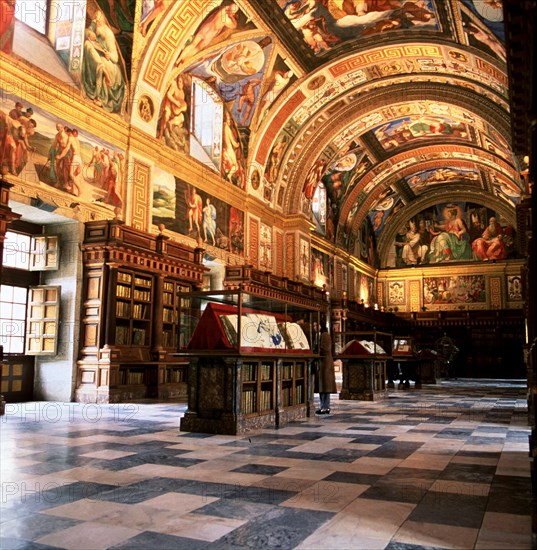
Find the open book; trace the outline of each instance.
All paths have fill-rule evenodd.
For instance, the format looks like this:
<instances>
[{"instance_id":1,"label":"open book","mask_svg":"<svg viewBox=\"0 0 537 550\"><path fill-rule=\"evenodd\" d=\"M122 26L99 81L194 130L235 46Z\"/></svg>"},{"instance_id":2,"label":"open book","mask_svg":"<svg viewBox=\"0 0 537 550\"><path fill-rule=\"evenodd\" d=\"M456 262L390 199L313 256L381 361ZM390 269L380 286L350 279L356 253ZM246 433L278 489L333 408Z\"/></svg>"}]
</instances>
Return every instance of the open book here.
<instances>
[{"instance_id":1,"label":"open book","mask_svg":"<svg viewBox=\"0 0 537 550\"><path fill-rule=\"evenodd\" d=\"M285 340L288 349L296 349L309 350L310 348L308 341L301 326L294 322L285 322L277 324Z\"/></svg>"},{"instance_id":2,"label":"open book","mask_svg":"<svg viewBox=\"0 0 537 550\"><path fill-rule=\"evenodd\" d=\"M263 314L248 313L241 316L241 330L240 347L247 347L273 349L286 349L286 344L284 338L279 329L278 324L274 316ZM232 346L236 346L238 341L238 314L231 314L229 315L220 315L220 319L228 340Z\"/></svg>"},{"instance_id":3,"label":"open book","mask_svg":"<svg viewBox=\"0 0 537 550\"><path fill-rule=\"evenodd\" d=\"M341 355L379 355L386 354L386 351L378 344L372 341L364 340L357 340L353 339L346 344L341 351Z\"/></svg>"}]
</instances>

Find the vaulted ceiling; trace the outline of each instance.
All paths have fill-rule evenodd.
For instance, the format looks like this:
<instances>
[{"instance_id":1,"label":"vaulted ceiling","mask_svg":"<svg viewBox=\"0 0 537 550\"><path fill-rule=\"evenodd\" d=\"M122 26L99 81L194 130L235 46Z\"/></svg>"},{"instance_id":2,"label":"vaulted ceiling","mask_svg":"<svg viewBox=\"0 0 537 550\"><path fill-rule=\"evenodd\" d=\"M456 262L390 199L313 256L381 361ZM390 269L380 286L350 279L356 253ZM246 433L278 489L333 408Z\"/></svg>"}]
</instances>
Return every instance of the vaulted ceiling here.
<instances>
[{"instance_id":1,"label":"vaulted ceiling","mask_svg":"<svg viewBox=\"0 0 537 550\"><path fill-rule=\"evenodd\" d=\"M256 77L253 109L241 113L240 94L235 88L235 118L247 140L247 169L245 190L262 198L270 207L287 215L313 215L315 190L321 185L325 188L329 206L325 237L346 248L367 218L376 236L381 263L386 263L390 245L406 221L430 206L462 200L480 204L499 214L505 223L515 224L515 207L521 197L520 160L513 154L502 1L496 0L224 0L205 4L194 16L187 9L197 2L178 2L148 34L148 47L153 51L141 63L141 81L150 82L163 92L177 74L185 71L219 83L227 91L246 81L229 80L230 68L249 47L249 61L235 73ZM170 40L172 33L177 46L163 62L162 77L155 83L156 43ZM254 171L263 177L265 192L251 184ZM173 34L174 21L192 22ZM256 48L265 54L256 62Z\"/></svg>"}]
</instances>

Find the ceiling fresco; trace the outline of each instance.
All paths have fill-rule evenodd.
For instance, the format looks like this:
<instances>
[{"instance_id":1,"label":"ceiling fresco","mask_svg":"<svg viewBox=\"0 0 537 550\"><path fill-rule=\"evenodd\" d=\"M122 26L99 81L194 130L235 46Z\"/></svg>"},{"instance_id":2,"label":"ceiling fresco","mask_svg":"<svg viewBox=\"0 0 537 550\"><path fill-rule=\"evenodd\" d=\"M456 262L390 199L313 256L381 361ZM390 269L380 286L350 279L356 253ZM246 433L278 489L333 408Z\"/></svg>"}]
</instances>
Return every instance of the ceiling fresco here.
<instances>
[{"instance_id":1,"label":"ceiling fresco","mask_svg":"<svg viewBox=\"0 0 537 550\"><path fill-rule=\"evenodd\" d=\"M457 202L464 223L470 223L470 209L479 207L489 217L497 217L504 228L514 225L515 208L522 194L519 163L511 148L508 82L505 57L502 2L493 0L217 0L168 4L145 25L147 55L141 56L139 88L157 104L158 121L151 122L154 135L170 147L180 150L163 130L166 94L181 81L197 79L222 101L223 118L229 123L228 160L196 157L207 165L209 160L228 182L282 214L297 215L312 222L319 234L368 263L395 265L393 242L403 226L422 212L436 212L436 219L451 202ZM189 117L193 105L185 92L183 117ZM371 241L378 246L380 258L371 261ZM326 210L317 208L320 191L326 199ZM428 214L429 223L442 223ZM193 141L184 135L184 147Z\"/></svg>"}]
</instances>

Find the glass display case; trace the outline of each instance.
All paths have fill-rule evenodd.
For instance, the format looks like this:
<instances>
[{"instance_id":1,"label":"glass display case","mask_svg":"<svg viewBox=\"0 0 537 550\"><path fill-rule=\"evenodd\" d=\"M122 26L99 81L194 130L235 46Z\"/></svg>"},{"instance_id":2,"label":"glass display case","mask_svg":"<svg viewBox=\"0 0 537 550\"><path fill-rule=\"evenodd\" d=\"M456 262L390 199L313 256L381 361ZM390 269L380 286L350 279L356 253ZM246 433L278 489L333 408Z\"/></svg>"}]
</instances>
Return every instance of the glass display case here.
<instances>
[{"instance_id":1,"label":"glass display case","mask_svg":"<svg viewBox=\"0 0 537 550\"><path fill-rule=\"evenodd\" d=\"M343 362L343 371L342 386L339 399L352 400L361 400L372 401L387 398L386 376L387 362L392 357L393 343L393 337L391 333L376 331L344 332L337 334L335 339L339 342L335 357Z\"/></svg>"},{"instance_id":2,"label":"glass display case","mask_svg":"<svg viewBox=\"0 0 537 550\"><path fill-rule=\"evenodd\" d=\"M388 362L387 371L388 380L387 385L389 389L395 387L394 380L399 379L399 389L410 389L410 380L414 381L416 390L422 388L418 357L418 350L413 336L395 336L393 342L392 359Z\"/></svg>"},{"instance_id":3,"label":"glass display case","mask_svg":"<svg viewBox=\"0 0 537 550\"><path fill-rule=\"evenodd\" d=\"M176 355L187 357L189 364L189 388L188 409L181 421L181 430L208 433L237 434L265 427L278 427L290 421L309 416L314 408L311 379L311 364L318 355L312 348L314 326L320 322L320 307L316 301L292 296L261 296L239 289L233 290L186 293L180 297L179 324L181 328L179 339L180 348Z\"/></svg>"}]
</instances>

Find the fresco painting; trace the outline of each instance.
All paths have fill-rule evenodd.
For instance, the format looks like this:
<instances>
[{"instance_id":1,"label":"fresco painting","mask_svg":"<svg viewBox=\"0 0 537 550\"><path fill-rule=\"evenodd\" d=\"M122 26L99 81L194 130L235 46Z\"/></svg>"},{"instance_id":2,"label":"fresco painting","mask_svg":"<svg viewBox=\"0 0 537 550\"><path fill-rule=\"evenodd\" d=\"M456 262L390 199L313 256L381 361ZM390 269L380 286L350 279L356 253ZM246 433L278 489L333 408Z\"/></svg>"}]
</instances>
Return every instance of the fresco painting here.
<instances>
[{"instance_id":1,"label":"fresco painting","mask_svg":"<svg viewBox=\"0 0 537 550\"><path fill-rule=\"evenodd\" d=\"M83 94L96 105L111 113L125 114L127 110L127 103L132 51L135 1L129 0L123 0L119 2L110 2L102 0L90 0L87 5L87 12L81 69L81 78Z\"/></svg>"},{"instance_id":2,"label":"fresco painting","mask_svg":"<svg viewBox=\"0 0 537 550\"><path fill-rule=\"evenodd\" d=\"M161 139L169 147L177 151L186 154L190 152L189 141L189 132L188 127L190 119L191 92L192 82L190 75L179 73L171 80L166 89L165 95L161 104L157 127L157 139Z\"/></svg>"},{"instance_id":3,"label":"fresco painting","mask_svg":"<svg viewBox=\"0 0 537 550\"><path fill-rule=\"evenodd\" d=\"M142 2L140 19L139 24L139 29L142 36L145 37L151 29L155 22L166 10L173 0L143 0Z\"/></svg>"},{"instance_id":4,"label":"fresco painting","mask_svg":"<svg viewBox=\"0 0 537 550\"><path fill-rule=\"evenodd\" d=\"M393 306L394 305L401 305L405 304L405 281L390 281L388 287L388 304Z\"/></svg>"},{"instance_id":5,"label":"fresco painting","mask_svg":"<svg viewBox=\"0 0 537 550\"><path fill-rule=\"evenodd\" d=\"M372 225L372 229L377 239L386 225L397 212L402 208L403 204L400 198L400 195L389 186L387 189L383 191L372 206L368 216Z\"/></svg>"},{"instance_id":6,"label":"fresco painting","mask_svg":"<svg viewBox=\"0 0 537 550\"><path fill-rule=\"evenodd\" d=\"M257 109L259 113L259 124L263 121L266 114L271 105L290 84L298 79L294 74L293 70L289 68L288 64L284 61L280 55L277 55L274 63L270 71L266 74L266 78L261 87L257 98L259 102L259 106Z\"/></svg>"},{"instance_id":7,"label":"fresco painting","mask_svg":"<svg viewBox=\"0 0 537 550\"><path fill-rule=\"evenodd\" d=\"M152 223L157 226L163 225L166 229L189 237L207 246L212 246L242 256L244 255L244 213L236 208L182 180L156 167L153 177L153 200Z\"/></svg>"},{"instance_id":8,"label":"fresco painting","mask_svg":"<svg viewBox=\"0 0 537 550\"><path fill-rule=\"evenodd\" d=\"M518 274L513 276L507 276L507 296L509 301L523 301L523 295L522 278Z\"/></svg>"},{"instance_id":9,"label":"fresco painting","mask_svg":"<svg viewBox=\"0 0 537 550\"><path fill-rule=\"evenodd\" d=\"M500 217L493 211L481 205L470 203L443 203L420 213L409 220L396 236L394 244L395 254L395 267L403 267L417 265L446 263L460 261L490 261L501 260L516 256L515 243L515 231L512 225L500 223Z\"/></svg>"},{"instance_id":10,"label":"fresco painting","mask_svg":"<svg viewBox=\"0 0 537 550\"><path fill-rule=\"evenodd\" d=\"M456 138L470 141L471 137L469 128L467 124L448 117L432 115L424 115L422 116L414 116L404 117L383 125L374 128L373 132L380 144L384 149L389 150L402 146L412 141L424 138Z\"/></svg>"},{"instance_id":11,"label":"fresco painting","mask_svg":"<svg viewBox=\"0 0 537 550\"><path fill-rule=\"evenodd\" d=\"M491 176L492 182L496 195L501 198L513 207L520 202L521 196L521 190L510 180L500 178L493 174Z\"/></svg>"},{"instance_id":12,"label":"fresco painting","mask_svg":"<svg viewBox=\"0 0 537 550\"><path fill-rule=\"evenodd\" d=\"M16 4L15 0L2 0L0 3L0 51L10 55L12 51L15 23L15 18Z\"/></svg>"},{"instance_id":13,"label":"fresco painting","mask_svg":"<svg viewBox=\"0 0 537 550\"><path fill-rule=\"evenodd\" d=\"M418 195L428 190L431 186L438 185L450 182L455 182L474 185L480 183L480 175L478 171L473 169L466 169L449 166L444 166L425 170L403 177L414 193Z\"/></svg>"},{"instance_id":14,"label":"fresco painting","mask_svg":"<svg viewBox=\"0 0 537 550\"><path fill-rule=\"evenodd\" d=\"M444 304L459 304L482 303L486 303L486 284L484 275L474 275L470 276L423 277L423 302L425 306L429 305Z\"/></svg>"},{"instance_id":15,"label":"fresco painting","mask_svg":"<svg viewBox=\"0 0 537 550\"><path fill-rule=\"evenodd\" d=\"M439 29L433 0L415 2L396 0L290 0L278 0L278 4L294 27L301 33L303 39L315 54L322 54L347 41L359 38L366 38L391 31L401 29L424 28Z\"/></svg>"},{"instance_id":16,"label":"fresco painting","mask_svg":"<svg viewBox=\"0 0 537 550\"><path fill-rule=\"evenodd\" d=\"M321 179L327 191L327 195L335 215L335 223L337 223L339 216L339 211L342 200L352 188L356 185L372 164L368 157L363 155L361 148L356 148L339 157L329 165Z\"/></svg>"},{"instance_id":17,"label":"fresco painting","mask_svg":"<svg viewBox=\"0 0 537 550\"><path fill-rule=\"evenodd\" d=\"M499 42L505 43L505 31L503 21L503 4L502 0L461 0L461 11L465 12L470 19L470 17L478 21L493 35L496 37Z\"/></svg>"},{"instance_id":18,"label":"fresco painting","mask_svg":"<svg viewBox=\"0 0 537 550\"><path fill-rule=\"evenodd\" d=\"M317 286L322 287L329 288L333 279L333 276L330 256L314 248L311 248L311 269L312 283Z\"/></svg>"},{"instance_id":19,"label":"fresco painting","mask_svg":"<svg viewBox=\"0 0 537 550\"><path fill-rule=\"evenodd\" d=\"M81 129L62 119L57 118L40 108L2 90L0 97L0 162L2 169L28 182L43 183L72 195L80 202L98 202L121 208L125 191L125 166L124 151L114 147L105 141Z\"/></svg>"},{"instance_id":20,"label":"fresco painting","mask_svg":"<svg viewBox=\"0 0 537 550\"><path fill-rule=\"evenodd\" d=\"M364 262L373 267L378 267L379 261L376 246L376 240L370 220L367 216L361 224L358 233L358 237L354 245L354 255L356 256Z\"/></svg>"},{"instance_id":21,"label":"fresco painting","mask_svg":"<svg viewBox=\"0 0 537 550\"><path fill-rule=\"evenodd\" d=\"M187 64L207 48L228 40L233 34L240 30L246 30L255 28L254 25L240 9L237 3L232 0L225 0L211 10L210 8L216 4L216 2L209 2L206 8L206 16L179 53L175 66L184 69Z\"/></svg>"}]
</instances>

